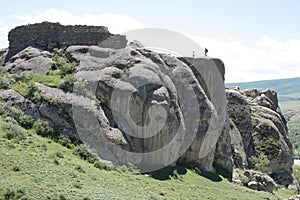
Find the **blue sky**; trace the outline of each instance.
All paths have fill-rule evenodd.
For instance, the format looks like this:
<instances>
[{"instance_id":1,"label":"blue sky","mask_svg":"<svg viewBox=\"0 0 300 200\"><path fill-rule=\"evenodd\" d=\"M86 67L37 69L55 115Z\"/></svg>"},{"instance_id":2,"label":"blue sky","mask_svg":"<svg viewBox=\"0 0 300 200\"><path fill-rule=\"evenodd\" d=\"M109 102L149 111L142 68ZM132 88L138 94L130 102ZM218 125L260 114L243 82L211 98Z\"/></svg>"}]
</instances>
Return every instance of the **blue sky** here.
<instances>
[{"instance_id":1,"label":"blue sky","mask_svg":"<svg viewBox=\"0 0 300 200\"><path fill-rule=\"evenodd\" d=\"M209 56L221 58L225 63L227 71L226 80L230 82L283 78L300 76L300 28L299 24L300 14L300 1L294 0L281 1L277 0L205 0L194 1L188 0L182 1L178 0L166 1L153 0L149 1L136 0L118 1L114 0L104 1L93 1L59 0L43 1L31 0L23 1L11 0L4 4L0 13L0 47L7 47L7 32L16 25L45 21L58 21L64 24L82 24L105 25L113 32L122 32L138 28L162 28L172 30L186 35L201 45L209 48Z\"/></svg>"}]
</instances>

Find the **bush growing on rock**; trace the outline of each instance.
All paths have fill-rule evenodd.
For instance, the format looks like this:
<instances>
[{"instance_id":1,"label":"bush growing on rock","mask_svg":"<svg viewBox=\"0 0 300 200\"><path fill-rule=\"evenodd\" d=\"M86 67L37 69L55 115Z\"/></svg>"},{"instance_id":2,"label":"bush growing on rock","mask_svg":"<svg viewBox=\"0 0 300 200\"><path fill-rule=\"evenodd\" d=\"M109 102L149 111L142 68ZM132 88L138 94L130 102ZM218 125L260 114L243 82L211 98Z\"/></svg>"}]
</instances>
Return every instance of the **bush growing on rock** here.
<instances>
[{"instance_id":1,"label":"bush growing on rock","mask_svg":"<svg viewBox=\"0 0 300 200\"><path fill-rule=\"evenodd\" d=\"M4 68L0 68L0 89L7 89L9 85L14 83L15 81L15 80L12 75L7 72Z\"/></svg>"},{"instance_id":2,"label":"bush growing on rock","mask_svg":"<svg viewBox=\"0 0 300 200\"><path fill-rule=\"evenodd\" d=\"M75 62L71 62L65 55L66 54L59 54L57 49L54 49L55 54L52 58L52 62L53 61L51 69L54 70L59 70L59 73L61 77L65 77L66 75L74 73L75 67L79 64Z\"/></svg>"},{"instance_id":3,"label":"bush growing on rock","mask_svg":"<svg viewBox=\"0 0 300 200\"><path fill-rule=\"evenodd\" d=\"M76 82L76 77L75 79L74 75L70 74L68 75L62 80L58 86L61 89L67 92L73 92L74 83Z\"/></svg>"},{"instance_id":4,"label":"bush growing on rock","mask_svg":"<svg viewBox=\"0 0 300 200\"><path fill-rule=\"evenodd\" d=\"M257 148L260 152L262 152L269 158L271 158L277 155L279 152L281 148L280 144L275 140L271 138L264 138L261 143Z\"/></svg>"},{"instance_id":5,"label":"bush growing on rock","mask_svg":"<svg viewBox=\"0 0 300 200\"><path fill-rule=\"evenodd\" d=\"M262 172L266 174L271 174L271 169L269 167L270 162L267 156L262 152L255 156L253 156L250 158L251 162L254 164L254 168L257 172L258 171Z\"/></svg>"}]
</instances>

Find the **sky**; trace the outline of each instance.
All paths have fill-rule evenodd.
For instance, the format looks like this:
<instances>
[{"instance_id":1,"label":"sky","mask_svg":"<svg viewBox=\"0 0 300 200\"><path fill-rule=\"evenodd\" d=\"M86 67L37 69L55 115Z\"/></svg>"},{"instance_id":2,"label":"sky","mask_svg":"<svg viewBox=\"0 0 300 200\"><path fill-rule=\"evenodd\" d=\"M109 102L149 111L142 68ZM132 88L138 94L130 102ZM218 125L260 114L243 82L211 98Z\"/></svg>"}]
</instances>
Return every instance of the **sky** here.
<instances>
[{"instance_id":1,"label":"sky","mask_svg":"<svg viewBox=\"0 0 300 200\"><path fill-rule=\"evenodd\" d=\"M196 0L150 0L108 0L104 1L98 0L88 0L82 1L72 0L53 0L49 1L41 0L12 0L3 2L0 14L0 48L8 47L7 37L9 30L19 25L44 21L59 22L64 25L71 24L102 25L107 26L112 33L121 33L142 28L157 28L171 30L187 36L201 46L209 49L208 56L222 59L226 68L226 82L242 82L296 77L300 77L300 11L300 1L296 0Z\"/></svg>"}]
</instances>

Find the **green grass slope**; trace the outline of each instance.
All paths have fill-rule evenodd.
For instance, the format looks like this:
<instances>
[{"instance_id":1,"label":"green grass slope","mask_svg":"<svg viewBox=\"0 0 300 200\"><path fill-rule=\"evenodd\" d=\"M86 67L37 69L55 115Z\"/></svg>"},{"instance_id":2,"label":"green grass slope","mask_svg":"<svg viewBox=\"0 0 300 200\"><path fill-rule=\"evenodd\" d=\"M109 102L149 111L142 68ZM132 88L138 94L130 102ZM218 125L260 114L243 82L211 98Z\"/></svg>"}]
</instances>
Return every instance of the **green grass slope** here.
<instances>
[{"instance_id":1,"label":"green grass slope","mask_svg":"<svg viewBox=\"0 0 300 200\"><path fill-rule=\"evenodd\" d=\"M15 124L13 129L24 133L21 138L17 135L9 136L4 128L9 124L0 119L0 199L109 199L216 199L278 199L278 196L269 193L254 191L229 182L228 180L210 174L208 179L192 170L186 169L178 169L178 174L177 178L162 177L163 173L159 173L151 176L128 172L120 167L119 170L107 170L95 168L93 165L74 154L72 149L69 149L53 141L53 140L36 135L33 130L25 130Z\"/></svg>"}]
</instances>

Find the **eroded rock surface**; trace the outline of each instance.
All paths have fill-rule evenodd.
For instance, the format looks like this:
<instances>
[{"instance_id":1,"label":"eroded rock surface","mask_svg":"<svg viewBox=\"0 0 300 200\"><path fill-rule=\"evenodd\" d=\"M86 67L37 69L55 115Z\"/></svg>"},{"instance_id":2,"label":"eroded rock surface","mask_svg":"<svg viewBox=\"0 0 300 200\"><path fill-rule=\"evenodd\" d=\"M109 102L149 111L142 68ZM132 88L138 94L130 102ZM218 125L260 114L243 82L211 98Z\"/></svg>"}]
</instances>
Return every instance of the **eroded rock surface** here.
<instances>
[{"instance_id":1,"label":"eroded rock surface","mask_svg":"<svg viewBox=\"0 0 300 200\"><path fill-rule=\"evenodd\" d=\"M161 54L146 49L139 42L135 41L128 45L125 36L110 34L106 27L72 26L65 27L59 24L45 22L38 24L18 27L11 31L9 36L10 48L0 51L0 61L10 73L44 75L51 69L53 48L60 47L59 52L66 55L69 60L77 62L74 74L77 80L71 90L63 90L36 83L39 92L57 103L32 101L13 90L0 90L0 98L19 108L36 119L46 120L52 126L63 134L80 139L95 148L101 158L116 164L133 163L146 171L177 163L192 164L209 171L226 171L229 178L232 176L233 166L245 169L254 167L250 158L263 151L270 161L273 179L284 185L292 182L291 170L292 162L291 145L287 136L286 122L279 108L276 92L269 90L250 90L242 92L237 89L224 90L225 66L221 60L208 58L178 58L171 55ZM261 187L259 183L249 182L248 186L257 189ZM272 186L262 186L268 191L274 191ZM28 33L29 37L24 38L24 33Z\"/></svg>"},{"instance_id":2,"label":"eroded rock surface","mask_svg":"<svg viewBox=\"0 0 300 200\"><path fill-rule=\"evenodd\" d=\"M236 166L242 168L254 167L250 157L263 153L267 156L270 161L270 168L272 173L272 177L281 184L287 185L293 182L292 174L292 167L293 163L292 152L292 147L288 138L288 134L286 125L286 121L282 115L278 103L276 91L268 90L264 91L255 89L242 92L236 89L227 89L228 109L229 115L231 119L231 134L234 154L233 155Z\"/></svg>"},{"instance_id":3,"label":"eroded rock surface","mask_svg":"<svg viewBox=\"0 0 300 200\"><path fill-rule=\"evenodd\" d=\"M208 95L215 99L215 94L210 93L215 85L209 82L205 83L205 78L214 79L214 73L204 77L199 73L193 71L202 70L201 64L193 66L201 68L192 70L188 65L173 56L158 54L142 48L134 48L130 46L124 49L116 50L92 46L71 46L65 51L68 58L80 63L77 69L77 77L88 81L90 89L95 92L97 97L105 100L102 106L105 112L111 127L119 128L133 150L138 153L145 152L162 151L153 157L145 158L141 155L136 159L149 159L149 163L159 163L166 160L165 166L169 164L166 158L180 157L180 162L198 164L203 170L214 171L213 164L215 160L215 149L219 140L221 151L229 154L225 157L221 152L217 157L227 158L228 162L224 167L231 172L233 166L230 157L230 151L223 151L228 143L218 139L222 133L228 137L228 131L225 127L225 123L219 123L215 117L218 108L223 112L223 120L226 120L226 107L219 108L217 104L209 99ZM210 63L215 63L211 60L201 59L194 61L206 64L208 68ZM214 124L212 137L207 139L208 128ZM222 76L216 67L218 77ZM206 92L201 85L206 84ZM220 78L221 89L223 84L222 78ZM143 138L144 134L154 134L148 136ZM141 130L137 125L145 128ZM218 162L221 166L225 162ZM225 98L222 105L225 105ZM172 139L177 136L176 140Z\"/></svg>"},{"instance_id":4,"label":"eroded rock surface","mask_svg":"<svg viewBox=\"0 0 300 200\"><path fill-rule=\"evenodd\" d=\"M26 75L24 74L42 75L46 74L51 67L52 63L49 52L40 50L29 46L23 50L12 57L9 61L5 63L5 68L11 73L16 73Z\"/></svg>"},{"instance_id":5,"label":"eroded rock surface","mask_svg":"<svg viewBox=\"0 0 300 200\"><path fill-rule=\"evenodd\" d=\"M3 48L5 49L1 49L0 52L0 66L4 65L5 58L7 54L8 50L8 48Z\"/></svg>"}]
</instances>

